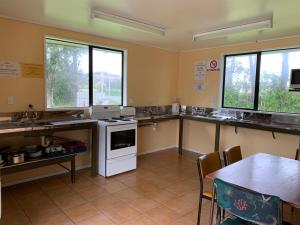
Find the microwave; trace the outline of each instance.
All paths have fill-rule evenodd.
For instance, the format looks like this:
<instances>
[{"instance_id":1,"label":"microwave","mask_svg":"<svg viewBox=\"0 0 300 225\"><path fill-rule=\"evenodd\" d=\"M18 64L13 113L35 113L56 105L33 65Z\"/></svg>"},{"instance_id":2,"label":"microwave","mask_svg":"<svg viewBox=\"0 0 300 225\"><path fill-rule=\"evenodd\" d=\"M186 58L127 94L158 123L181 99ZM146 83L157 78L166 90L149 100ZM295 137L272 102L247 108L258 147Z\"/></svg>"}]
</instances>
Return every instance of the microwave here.
<instances>
[{"instance_id":1,"label":"microwave","mask_svg":"<svg viewBox=\"0 0 300 225\"><path fill-rule=\"evenodd\" d=\"M291 72L290 85L290 89L300 89L300 69L292 69Z\"/></svg>"}]
</instances>

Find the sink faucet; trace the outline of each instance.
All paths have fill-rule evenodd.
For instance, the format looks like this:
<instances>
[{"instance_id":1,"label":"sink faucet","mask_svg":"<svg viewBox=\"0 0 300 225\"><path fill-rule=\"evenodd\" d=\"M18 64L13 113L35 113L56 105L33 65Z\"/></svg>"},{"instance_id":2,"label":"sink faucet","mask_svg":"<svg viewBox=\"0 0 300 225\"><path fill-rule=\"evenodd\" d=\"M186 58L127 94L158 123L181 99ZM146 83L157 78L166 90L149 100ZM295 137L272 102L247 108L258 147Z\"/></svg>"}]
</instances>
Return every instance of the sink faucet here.
<instances>
[{"instance_id":1,"label":"sink faucet","mask_svg":"<svg viewBox=\"0 0 300 225\"><path fill-rule=\"evenodd\" d=\"M20 122L25 122L29 121L28 111L25 111L21 113L21 117Z\"/></svg>"}]
</instances>

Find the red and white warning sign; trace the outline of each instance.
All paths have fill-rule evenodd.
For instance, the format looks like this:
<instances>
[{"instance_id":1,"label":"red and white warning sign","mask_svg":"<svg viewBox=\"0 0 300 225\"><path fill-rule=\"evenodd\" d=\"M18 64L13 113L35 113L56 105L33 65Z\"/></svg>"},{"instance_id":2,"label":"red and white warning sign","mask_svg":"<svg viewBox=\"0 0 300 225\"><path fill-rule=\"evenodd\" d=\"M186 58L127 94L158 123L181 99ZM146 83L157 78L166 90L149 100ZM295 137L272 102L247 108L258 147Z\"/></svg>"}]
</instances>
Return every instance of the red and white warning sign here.
<instances>
[{"instance_id":1,"label":"red and white warning sign","mask_svg":"<svg viewBox=\"0 0 300 225\"><path fill-rule=\"evenodd\" d=\"M208 60L207 63L207 69L205 69L209 72L216 71L220 71L220 60L212 59L213 60Z\"/></svg>"}]
</instances>

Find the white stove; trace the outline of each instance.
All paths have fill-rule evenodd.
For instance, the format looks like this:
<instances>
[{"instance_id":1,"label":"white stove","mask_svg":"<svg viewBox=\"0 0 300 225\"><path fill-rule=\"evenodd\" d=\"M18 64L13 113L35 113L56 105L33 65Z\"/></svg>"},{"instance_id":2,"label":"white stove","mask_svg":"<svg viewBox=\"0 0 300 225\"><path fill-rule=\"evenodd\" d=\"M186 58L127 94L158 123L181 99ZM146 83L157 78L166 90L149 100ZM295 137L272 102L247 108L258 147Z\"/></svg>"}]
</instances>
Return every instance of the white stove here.
<instances>
[{"instance_id":1,"label":"white stove","mask_svg":"<svg viewBox=\"0 0 300 225\"><path fill-rule=\"evenodd\" d=\"M129 117L120 117L120 108L115 106L93 106L90 110L91 118L98 119L99 143L99 168L98 170L100 175L107 177L111 176L128 171L136 169L137 143L137 121Z\"/></svg>"},{"instance_id":2,"label":"white stove","mask_svg":"<svg viewBox=\"0 0 300 225\"><path fill-rule=\"evenodd\" d=\"M98 119L98 123L101 125L120 125L124 124L137 123L137 121L130 117L121 117L115 118L116 117L109 119Z\"/></svg>"}]
</instances>

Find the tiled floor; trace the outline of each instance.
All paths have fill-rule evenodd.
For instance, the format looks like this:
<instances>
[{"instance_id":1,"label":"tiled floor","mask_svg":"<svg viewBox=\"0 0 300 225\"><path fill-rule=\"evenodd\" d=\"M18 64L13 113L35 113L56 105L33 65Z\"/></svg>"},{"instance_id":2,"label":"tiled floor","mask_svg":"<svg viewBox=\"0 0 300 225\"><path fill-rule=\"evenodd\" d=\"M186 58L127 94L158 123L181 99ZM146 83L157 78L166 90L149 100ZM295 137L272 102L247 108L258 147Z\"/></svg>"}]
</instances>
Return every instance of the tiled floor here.
<instances>
[{"instance_id":1,"label":"tiled floor","mask_svg":"<svg viewBox=\"0 0 300 225\"><path fill-rule=\"evenodd\" d=\"M116 224L133 225L164 225L168 224L177 225L196 225L198 194L198 175L195 161L196 156L186 152L180 159L175 150L145 155L138 159L138 170L107 179L100 176L94 177L89 177L89 171L78 172L76 183L71 185L68 175L54 177L11 187L3 190L3 207L1 225L69 225L73 224L84 225L112 225ZM202 214L202 224L208 224L209 210L209 202L205 199ZM293 220L294 225L300 224L300 213L296 210L292 217L289 209L285 209L288 219Z\"/></svg>"}]
</instances>

